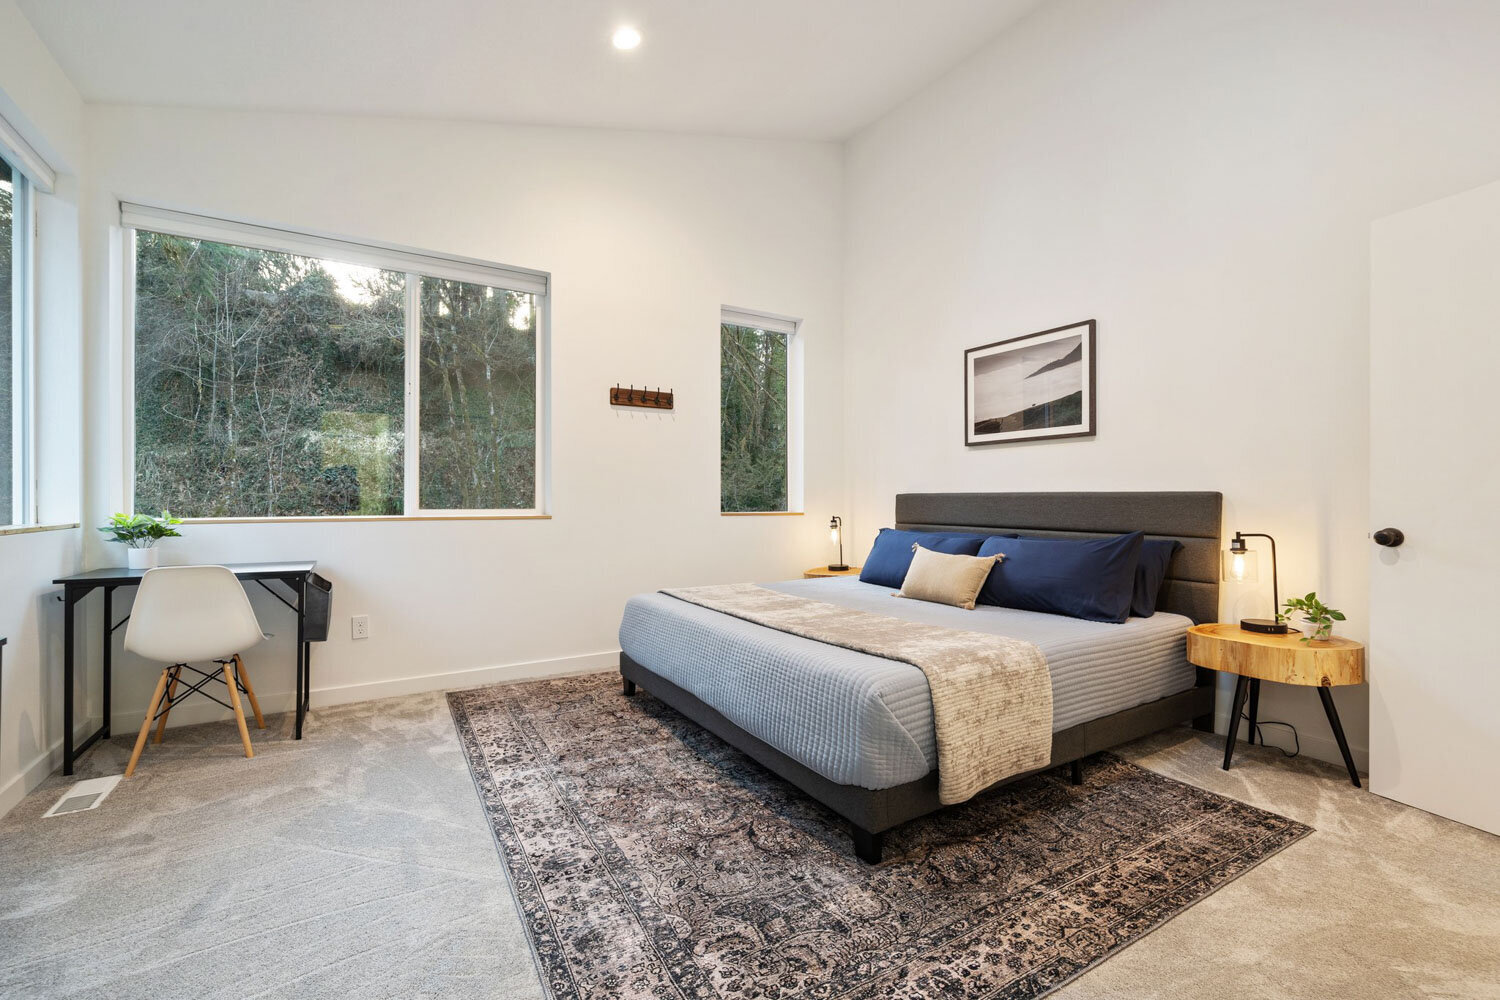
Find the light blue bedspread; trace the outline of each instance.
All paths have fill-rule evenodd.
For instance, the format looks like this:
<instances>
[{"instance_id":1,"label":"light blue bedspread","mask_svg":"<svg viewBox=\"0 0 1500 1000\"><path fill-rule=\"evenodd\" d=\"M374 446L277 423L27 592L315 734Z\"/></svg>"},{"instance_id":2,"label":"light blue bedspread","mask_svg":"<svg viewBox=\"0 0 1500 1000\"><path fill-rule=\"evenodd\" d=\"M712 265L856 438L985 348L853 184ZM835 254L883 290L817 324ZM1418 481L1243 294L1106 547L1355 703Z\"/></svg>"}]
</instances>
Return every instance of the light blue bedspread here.
<instances>
[{"instance_id":1,"label":"light blue bedspread","mask_svg":"<svg viewBox=\"0 0 1500 1000\"><path fill-rule=\"evenodd\" d=\"M936 765L931 705L926 679L917 667L787 634L657 593L630 598L620 628L621 649L635 661L696 696L748 732L834 782L874 789L889 787L922 777ZM972 611L893 597L890 589L846 577L764 584L771 589L909 621L1020 638L1035 643L1047 658L1054 693L1054 732L1193 687L1196 671L1184 658L1188 618L1164 613L1115 625L983 605Z\"/></svg>"}]
</instances>

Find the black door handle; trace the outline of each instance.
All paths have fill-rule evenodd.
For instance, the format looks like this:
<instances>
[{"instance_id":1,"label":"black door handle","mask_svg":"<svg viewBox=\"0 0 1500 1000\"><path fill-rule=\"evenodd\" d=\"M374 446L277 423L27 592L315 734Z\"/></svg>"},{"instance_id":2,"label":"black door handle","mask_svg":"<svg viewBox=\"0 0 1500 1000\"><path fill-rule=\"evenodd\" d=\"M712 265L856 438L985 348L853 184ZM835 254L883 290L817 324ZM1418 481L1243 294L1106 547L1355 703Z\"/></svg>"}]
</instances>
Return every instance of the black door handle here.
<instances>
[{"instance_id":1,"label":"black door handle","mask_svg":"<svg viewBox=\"0 0 1500 1000\"><path fill-rule=\"evenodd\" d=\"M1404 543L1404 534L1400 529L1392 528L1383 528L1374 532L1372 537L1376 544L1387 547L1398 547Z\"/></svg>"}]
</instances>

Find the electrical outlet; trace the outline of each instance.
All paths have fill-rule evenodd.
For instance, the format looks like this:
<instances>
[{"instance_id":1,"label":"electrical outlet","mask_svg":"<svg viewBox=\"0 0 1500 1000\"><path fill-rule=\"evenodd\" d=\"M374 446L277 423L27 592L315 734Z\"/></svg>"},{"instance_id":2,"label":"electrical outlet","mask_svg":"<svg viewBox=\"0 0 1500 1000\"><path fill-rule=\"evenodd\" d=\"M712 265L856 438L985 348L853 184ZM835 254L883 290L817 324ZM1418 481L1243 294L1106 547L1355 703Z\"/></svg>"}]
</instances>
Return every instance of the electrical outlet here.
<instances>
[{"instance_id":1,"label":"electrical outlet","mask_svg":"<svg viewBox=\"0 0 1500 1000\"><path fill-rule=\"evenodd\" d=\"M369 638L370 634L369 615L357 615L351 617L351 638L356 640Z\"/></svg>"}]
</instances>

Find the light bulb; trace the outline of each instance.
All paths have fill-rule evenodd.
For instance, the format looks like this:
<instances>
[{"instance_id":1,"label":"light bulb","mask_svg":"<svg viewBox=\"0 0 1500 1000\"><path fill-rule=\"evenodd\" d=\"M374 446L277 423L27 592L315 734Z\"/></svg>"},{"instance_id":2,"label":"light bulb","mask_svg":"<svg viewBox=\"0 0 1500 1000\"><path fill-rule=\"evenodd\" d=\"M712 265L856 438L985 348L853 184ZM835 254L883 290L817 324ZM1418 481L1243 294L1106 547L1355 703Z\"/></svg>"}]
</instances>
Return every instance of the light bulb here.
<instances>
[{"instance_id":1,"label":"light bulb","mask_svg":"<svg viewBox=\"0 0 1500 1000\"><path fill-rule=\"evenodd\" d=\"M615 48L621 50L633 50L641 44L642 36L638 30L630 26L622 26L617 28L612 37L612 42Z\"/></svg>"},{"instance_id":2,"label":"light bulb","mask_svg":"<svg viewBox=\"0 0 1500 1000\"><path fill-rule=\"evenodd\" d=\"M837 543L839 539L838 530L837 528L831 528L829 537L830 543Z\"/></svg>"},{"instance_id":3,"label":"light bulb","mask_svg":"<svg viewBox=\"0 0 1500 1000\"><path fill-rule=\"evenodd\" d=\"M1234 554L1232 559L1231 570L1231 579L1236 582L1243 582L1245 578L1245 559L1243 554Z\"/></svg>"}]
</instances>

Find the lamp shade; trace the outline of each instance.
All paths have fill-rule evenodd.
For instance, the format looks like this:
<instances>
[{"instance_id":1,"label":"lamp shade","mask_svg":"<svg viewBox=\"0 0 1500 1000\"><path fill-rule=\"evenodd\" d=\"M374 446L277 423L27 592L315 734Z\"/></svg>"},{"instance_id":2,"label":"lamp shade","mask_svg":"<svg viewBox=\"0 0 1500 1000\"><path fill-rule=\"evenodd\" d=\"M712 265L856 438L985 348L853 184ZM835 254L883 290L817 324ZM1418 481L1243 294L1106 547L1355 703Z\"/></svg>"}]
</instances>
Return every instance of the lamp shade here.
<instances>
[{"instance_id":1,"label":"lamp shade","mask_svg":"<svg viewBox=\"0 0 1500 1000\"><path fill-rule=\"evenodd\" d=\"M1240 546L1238 550L1234 548L1226 549L1223 554L1223 579L1228 582L1239 583L1255 583L1259 581L1257 552Z\"/></svg>"}]
</instances>

